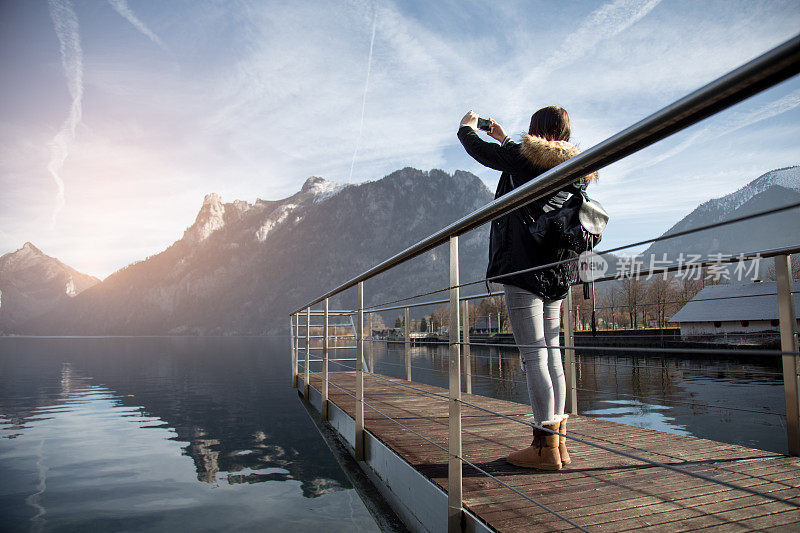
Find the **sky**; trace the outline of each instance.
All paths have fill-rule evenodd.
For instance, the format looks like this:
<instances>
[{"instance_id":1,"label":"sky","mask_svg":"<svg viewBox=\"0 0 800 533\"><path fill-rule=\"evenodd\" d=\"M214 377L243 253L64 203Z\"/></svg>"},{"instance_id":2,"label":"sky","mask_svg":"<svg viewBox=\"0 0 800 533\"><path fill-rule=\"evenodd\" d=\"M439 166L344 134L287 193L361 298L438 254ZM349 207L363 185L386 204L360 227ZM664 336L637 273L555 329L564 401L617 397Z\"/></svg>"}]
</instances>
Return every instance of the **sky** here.
<instances>
[{"instance_id":1,"label":"sky","mask_svg":"<svg viewBox=\"0 0 800 533\"><path fill-rule=\"evenodd\" d=\"M525 132L532 111L548 105L562 105L572 117L573 142L584 150L794 36L800 26L800 1L623 0L574 2L358 1L289 2L198 0L5 0L0 2L0 254L16 250L28 241L74 268L101 278L128 264L160 252L179 238L194 220L206 194L216 191L225 201L285 198L298 190L310 175L351 184L376 179L402 167L472 171L494 191L500 173L480 166L464 152L455 135L460 119L469 108L498 121L513 138ZM658 236L700 203L732 192L771 169L800 164L800 77L795 77L600 171L600 180L588 190L612 215L600 249Z\"/></svg>"}]
</instances>

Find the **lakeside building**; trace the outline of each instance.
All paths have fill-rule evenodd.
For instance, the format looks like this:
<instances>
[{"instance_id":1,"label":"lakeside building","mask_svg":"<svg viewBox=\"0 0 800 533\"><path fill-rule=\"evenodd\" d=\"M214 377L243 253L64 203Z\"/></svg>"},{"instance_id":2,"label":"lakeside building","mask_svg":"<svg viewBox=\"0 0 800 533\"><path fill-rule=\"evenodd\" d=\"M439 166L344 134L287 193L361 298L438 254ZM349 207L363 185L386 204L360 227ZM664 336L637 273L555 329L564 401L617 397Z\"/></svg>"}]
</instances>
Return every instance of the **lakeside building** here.
<instances>
[{"instance_id":1,"label":"lakeside building","mask_svg":"<svg viewBox=\"0 0 800 533\"><path fill-rule=\"evenodd\" d=\"M763 344L779 338L779 316L777 294L777 285L775 281L707 286L700 291L675 314L669 320L679 325L682 339L701 342L735 344ZM794 279L793 292L795 309L800 309L799 281Z\"/></svg>"}]
</instances>

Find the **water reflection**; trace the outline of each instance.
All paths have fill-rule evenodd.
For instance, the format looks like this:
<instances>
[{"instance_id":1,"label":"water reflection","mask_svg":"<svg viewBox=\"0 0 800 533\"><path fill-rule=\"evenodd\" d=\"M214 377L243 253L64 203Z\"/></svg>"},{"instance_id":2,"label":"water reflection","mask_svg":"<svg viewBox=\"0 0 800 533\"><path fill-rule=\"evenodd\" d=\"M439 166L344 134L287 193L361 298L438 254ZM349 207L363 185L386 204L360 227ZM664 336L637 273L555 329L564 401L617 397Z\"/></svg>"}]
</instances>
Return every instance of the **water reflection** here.
<instances>
[{"instance_id":1,"label":"water reflection","mask_svg":"<svg viewBox=\"0 0 800 533\"><path fill-rule=\"evenodd\" d=\"M707 358L633 357L626 353L608 353L603 355L577 354L578 412L595 417L657 430L749 446L783 453L787 453L782 375L779 360L766 358L737 359ZM473 393L528 404L528 393L517 350L510 348L472 346L471 353ZM412 346L411 352L413 380L447 388L447 345ZM374 342L371 348L376 372L398 377L405 377L403 345Z\"/></svg>"},{"instance_id":2,"label":"water reflection","mask_svg":"<svg viewBox=\"0 0 800 533\"><path fill-rule=\"evenodd\" d=\"M191 528L262 527L296 529L374 530L375 526L290 387L285 339L5 339L0 342L0 515L19 528L25 522L35 529L46 526L138 529Z\"/></svg>"}]
</instances>

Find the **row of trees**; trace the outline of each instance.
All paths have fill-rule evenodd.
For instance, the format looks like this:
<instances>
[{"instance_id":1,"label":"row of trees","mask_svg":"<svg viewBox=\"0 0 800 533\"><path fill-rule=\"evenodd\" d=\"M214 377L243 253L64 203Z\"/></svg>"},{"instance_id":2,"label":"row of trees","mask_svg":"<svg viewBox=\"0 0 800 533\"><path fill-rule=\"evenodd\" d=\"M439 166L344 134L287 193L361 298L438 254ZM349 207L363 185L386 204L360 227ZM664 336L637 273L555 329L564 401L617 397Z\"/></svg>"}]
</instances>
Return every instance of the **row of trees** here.
<instances>
[{"instance_id":1,"label":"row of trees","mask_svg":"<svg viewBox=\"0 0 800 533\"><path fill-rule=\"evenodd\" d=\"M669 318L673 315L703 287L703 281L691 279L678 279L669 275L665 278L661 276L650 278L628 278L597 284L594 290L594 306L597 329L635 329L643 327L654 327L663 328L667 326ZM591 329L592 297L585 299L582 285L573 287L573 304L572 311L575 318L576 329Z\"/></svg>"}]
</instances>

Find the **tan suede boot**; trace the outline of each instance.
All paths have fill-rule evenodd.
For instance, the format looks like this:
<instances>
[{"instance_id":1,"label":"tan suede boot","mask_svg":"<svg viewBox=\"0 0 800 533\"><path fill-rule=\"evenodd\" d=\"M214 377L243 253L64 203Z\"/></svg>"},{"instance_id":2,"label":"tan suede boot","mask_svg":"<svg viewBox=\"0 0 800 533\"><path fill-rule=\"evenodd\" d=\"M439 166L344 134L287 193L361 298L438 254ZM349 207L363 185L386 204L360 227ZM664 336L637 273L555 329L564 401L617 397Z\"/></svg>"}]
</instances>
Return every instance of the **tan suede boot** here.
<instances>
[{"instance_id":1,"label":"tan suede boot","mask_svg":"<svg viewBox=\"0 0 800 533\"><path fill-rule=\"evenodd\" d=\"M534 468L542 470L558 470L562 468L562 464L559 453L559 436L534 427L533 432L533 440L530 447L512 453L506 458L507 462L517 466L529 468ZM558 431L559 427L558 420L542 422L541 426L552 431Z\"/></svg>"},{"instance_id":2,"label":"tan suede boot","mask_svg":"<svg viewBox=\"0 0 800 533\"><path fill-rule=\"evenodd\" d=\"M566 447L566 437L563 436L559 436L559 451L560 459L562 464L571 464L571 459ZM561 419L559 424L559 428L558 432L563 435L567 434L566 433L566 422L570 415L564 414L565 415L560 415Z\"/></svg>"}]
</instances>

